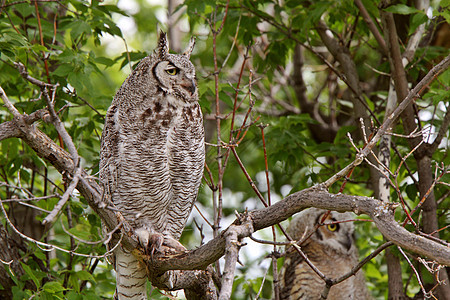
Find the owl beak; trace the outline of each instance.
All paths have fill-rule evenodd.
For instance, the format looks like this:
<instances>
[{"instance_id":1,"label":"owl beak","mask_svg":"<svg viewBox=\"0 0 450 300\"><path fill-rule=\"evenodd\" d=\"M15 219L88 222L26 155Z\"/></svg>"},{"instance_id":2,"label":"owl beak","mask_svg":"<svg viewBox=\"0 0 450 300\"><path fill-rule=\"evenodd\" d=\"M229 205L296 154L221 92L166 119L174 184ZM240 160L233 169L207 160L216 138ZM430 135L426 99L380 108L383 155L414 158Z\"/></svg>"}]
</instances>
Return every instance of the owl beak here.
<instances>
[{"instance_id":1,"label":"owl beak","mask_svg":"<svg viewBox=\"0 0 450 300\"><path fill-rule=\"evenodd\" d=\"M181 86L192 95L195 93L196 89L196 85L194 80L190 79L189 81L189 79L182 82Z\"/></svg>"},{"instance_id":2,"label":"owl beak","mask_svg":"<svg viewBox=\"0 0 450 300\"><path fill-rule=\"evenodd\" d=\"M344 247L347 251L351 248L353 243L353 239L352 236L348 235L347 235L344 240L341 240L340 242Z\"/></svg>"}]
</instances>

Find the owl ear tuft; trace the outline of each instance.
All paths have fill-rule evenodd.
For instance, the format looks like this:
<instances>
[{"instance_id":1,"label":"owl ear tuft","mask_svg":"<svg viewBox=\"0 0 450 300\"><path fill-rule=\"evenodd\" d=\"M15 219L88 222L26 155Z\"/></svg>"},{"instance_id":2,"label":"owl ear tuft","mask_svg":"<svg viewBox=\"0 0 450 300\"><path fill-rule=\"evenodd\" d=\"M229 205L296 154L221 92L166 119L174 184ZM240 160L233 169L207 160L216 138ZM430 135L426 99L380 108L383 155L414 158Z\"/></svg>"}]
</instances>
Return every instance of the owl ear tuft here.
<instances>
[{"instance_id":1,"label":"owl ear tuft","mask_svg":"<svg viewBox=\"0 0 450 300\"><path fill-rule=\"evenodd\" d=\"M162 59L164 59L167 55L169 52L169 44L168 42L166 33L161 30L160 33L158 45L156 49L156 54Z\"/></svg>"},{"instance_id":2,"label":"owl ear tuft","mask_svg":"<svg viewBox=\"0 0 450 300\"><path fill-rule=\"evenodd\" d=\"M183 55L187 57L188 58L190 58L190 56L194 48L196 39L194 38L196 37L191 37L190 41L188 46L183 53Z\"/></svg>"}]
</instances>

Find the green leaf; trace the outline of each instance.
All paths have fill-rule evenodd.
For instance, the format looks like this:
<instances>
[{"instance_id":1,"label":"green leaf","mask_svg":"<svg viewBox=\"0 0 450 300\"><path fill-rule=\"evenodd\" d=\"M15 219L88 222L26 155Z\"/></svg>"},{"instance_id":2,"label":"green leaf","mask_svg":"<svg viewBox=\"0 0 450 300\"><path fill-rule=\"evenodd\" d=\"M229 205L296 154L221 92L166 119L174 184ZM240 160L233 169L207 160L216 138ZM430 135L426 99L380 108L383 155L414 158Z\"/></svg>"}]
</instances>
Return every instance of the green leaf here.
<instances>
[{"instance_id":1,"label":"green leaf","mask_svg":"<svg viewBox=\"0 0 450 300\"><path fill-rule=\"evenodd\" d=\"M49 50L46 47L39 44L34 44L32 47L33 51L39 52L41 51L45 52Z\"/></svg>"},{"instance_id":2,"label":"green leaf","mask_svg":"<svg viewBox=\"0 0 450 300\"><path fill-rule=\"evenodd\" d=\"M29 290L25 291L20 287L18 286L13 286L12 289L13 296L13 300L20 300L27 299L31 298L31 294Z\"/></svg>"},{"instance_id":3,"label":"green leaf","mask_svg":"<svg viewBox=\"0 0 450 300\"><path fill-rule=\"evenodd\" d=\"M83 300L83 296L79 294L80 293L73 291L71 291L66 294L67 300Z\"/></svg>"},{"instance_id":4,"label":"green leaf","mask_svg":"<svg viewBox=\"0 0 450 300\"><path fill-rule=\"evenodd\" d=\"M426 14L416 14L412 16L412 17L408 33L410 35L415 32L415 31L421 24L425 23L428 19L428 18Z\"/></svg>"},{"instance_id":5,"label":"green leaf","mask_svg":"<svg viewBox=\"0 0 450 300\"><path fill-rule=\"evenodd\" d=\"M419 13L423 13L423 12L415 8L407 6L403 4L396 4L398 5L393 5L386 8L385 11L397 14L407 15L410 14Z\"/></svg>"},{"instance_id":6,"label":"green leaf","mask_svg":"<svg viewBox=\"0 0 450 300\"><path fill-rule=\"evenodd\" d=\"M21 264L25 272L32 280L38 288L41 286L40 282L36 276L35 275L33 271L29 266L22 262L21 263Z\"/></svg>"},{"instance_id":7,"label":"green leaf","mask_svg":"<svg viewBox=\"0 0 450 300\"><path fill-rule=\"evenodd\" d=\"M49 293L56 293L61 292L65 290L66 290L61 284L60 282L54 281L49 281L43 286L43 290Z\"/></svg>"},{"instance_id":8,"label":"green leaf","mask_svg":"<svg viewBox=\"0 0 450 300\"><path fill-rule=\"evenodd\" d=\"M72 228L69 229L69 232L78 237L85 240L89 240L91 236L90 232L89 231L89 227L88 225L79 223Z\"/></svg>"},{"instance_id":9,"label":"green leaf","mask_svg":"<svg viewBox=\"0 0 450 300\"><path fill-rule=\"evenodd\" d=\"M114 65L115 61L111 59L104 57L97 57L93 60L95 60L95 62L108 66L108 67Z\"/></svg>"},{"instance_id":10,"label":"green leaf","mask_svg":"<svg viewBox=\"0 0 450 300\"><path fill-rule=\"evenodd\" d=\"M450 6L450 0L442 0L440 3L440 4L442 8L447 8L445 7Z\"/></svg>"},{"instance_id":11,"label":"green leaf","mask_svg":"<svg viewBox=\"0 0 450 300\"><path fill-rule=\"evenodd\" d=\"M59 66L52 74L57 76L64 77L73 72L74 68L72 65L68 64L63 64Z\"/></svg>"},{"instance_id":12,"label":"green leaf","mask_svg":"<svg viewBox=\"0 0 450 300\"><path fill-rule=\"evenodd\" d=\"M79 38L82 34L87 34L87 35L91 33L91 28L88 23L85 22L81 20L78 20L74 21L71 27L72 27L71 36L73 40L75 40Z\"/></svg>"},{"instance_id":13,"label":"green leaf","mask_svg":"<svg viewBox=\"0 0 450 300\"><path fill-rule=\"evenodd\" d=\"M370 263L367 265L366 272L366 276L373 278L380 279L382 278L382 275L379 270L374 264Z\"/></svg>"},{"instance_id":14,"label":"green leaf","mask_svg":"<svg viewBox=\"0 0 450 300\"><path fill-rule=\"evenodd\" d=\"M118 13L124 16L128 16L128 14L123 11L118 7L115 5L100 5L99 4L98 9L101 10L109 15L111 11L112 12Z\"/></svg>"},{"instance_id":15,"label":"green leaf","mask_svg":"<svg viewBox=\"0 0 450 300\"><path fill-rule=\"evenodd\" d=\"M75 273L77 277L81 280L87 280L93 282L95 282L95 280L91 273L88 272L84 270L82 270Z\"/></svg>"},{"instance_id":16,"label":"green leaf","mask_svg":"<svg viewBox=\"0 0 450 300\"><path fill-rule=\"evenodd\" d=\"M83 75L78 73L72 72L68 74L68 80L71 85L78 91L82 90L84 85L83 86L82 77Z\"/></svg>"},{"instance_id":17,"label":"green leaf","mask_svg":"<svg viewBox=\"0 0 450 300\"><path fill-rule=\"evenodd\" d=\"M408 185L405 190L409 199L412 201L414 201L417 197L417 189L415 185L416 184L410 184L412 185Z\"/></svg>"}]
</instances>

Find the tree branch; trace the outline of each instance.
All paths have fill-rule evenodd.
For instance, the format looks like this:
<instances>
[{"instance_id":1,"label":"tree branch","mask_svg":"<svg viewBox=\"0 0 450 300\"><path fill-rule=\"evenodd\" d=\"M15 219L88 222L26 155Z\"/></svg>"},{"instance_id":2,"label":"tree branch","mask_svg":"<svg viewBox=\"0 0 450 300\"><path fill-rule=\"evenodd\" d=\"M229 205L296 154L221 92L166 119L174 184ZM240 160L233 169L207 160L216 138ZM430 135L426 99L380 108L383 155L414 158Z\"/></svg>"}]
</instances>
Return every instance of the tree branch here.
<instances>
[{"instance_id":1,"label":"tree branch","mask_svg":"<svg viewBox=\"0 0 450 300\"><path fill-rule=\"evenodd\" d=\"M239 220L239 215L238 217L239 223L243 224L238 226L232 224L228 229L225 234L225 238L226 242L225 247L225 263L224 270L222 276L222 287L219 296L219 300L226 300L231 298L232 288L234 280L234 273L236 268L236 264L238 260L238 256L239 250L242 246L241 241L242 237L246 237L250 236L253 232L253 228L251 222L247 215L242 216L246 220Z\"/></svg>"},{"instance_id":2,"label":"tree branch","mask_svg":"<svg viewBox=\"0 0 450 300\"><path fill-rule=\"evenodd\" d=\"M21 132L14 123L13 121L9 121L0 124L0 141L2 141L2 140L14 137L20 137L21 133Z\"/></svg>"},{"instance_id":3,"label":"tree branch","mask_svg":"<svg viewBox=\"0 0 450 300\"><path fill-rule=\"evenodd\" d=\"M386 43L378 29L372 20L368 12L363 4L361 0L354 0L355 4L358 8L360 10L361 14L369 29L372 33L374 36L380 47L380 49L383 55L387 56L388 54L388 49L386 45Z\"/></svg>"}]
</instances>

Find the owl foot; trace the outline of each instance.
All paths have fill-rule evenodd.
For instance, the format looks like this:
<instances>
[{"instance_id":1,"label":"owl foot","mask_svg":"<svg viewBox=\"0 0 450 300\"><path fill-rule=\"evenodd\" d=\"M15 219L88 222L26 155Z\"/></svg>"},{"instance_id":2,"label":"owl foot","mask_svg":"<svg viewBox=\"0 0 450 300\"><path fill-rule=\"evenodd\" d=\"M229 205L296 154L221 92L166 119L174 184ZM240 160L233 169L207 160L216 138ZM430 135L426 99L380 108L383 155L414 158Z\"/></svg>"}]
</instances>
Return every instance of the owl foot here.
<instances>
[{"instance_id":1,"label":"owl foot","mask_svg":"<svg viewBox=\"0 0 450 300\"><path fill-rule=\"evenodd\" d=\"M159 233L154 233L150 235L149 242L147 246L147 254L150 254L152 261L156 252L156 256L162 255L163 256L167 256L175 254L186 251L186 249L180 242L169 236L166 236Z\"/></svg>"},{"instance_id":2,"label":"owl foot","mask_svg":"<svg viewBox=\"0 0 450 300\"><path fill-rule=\"evenodd\" d=\"M173 238L169 236L154 232L150 233L145 230L139 230L135 230L137 235L146 255L150 255L152 261L155 256L166 256L176 254L187 250L180 242Z\"/></svg>"}]
</instances>

